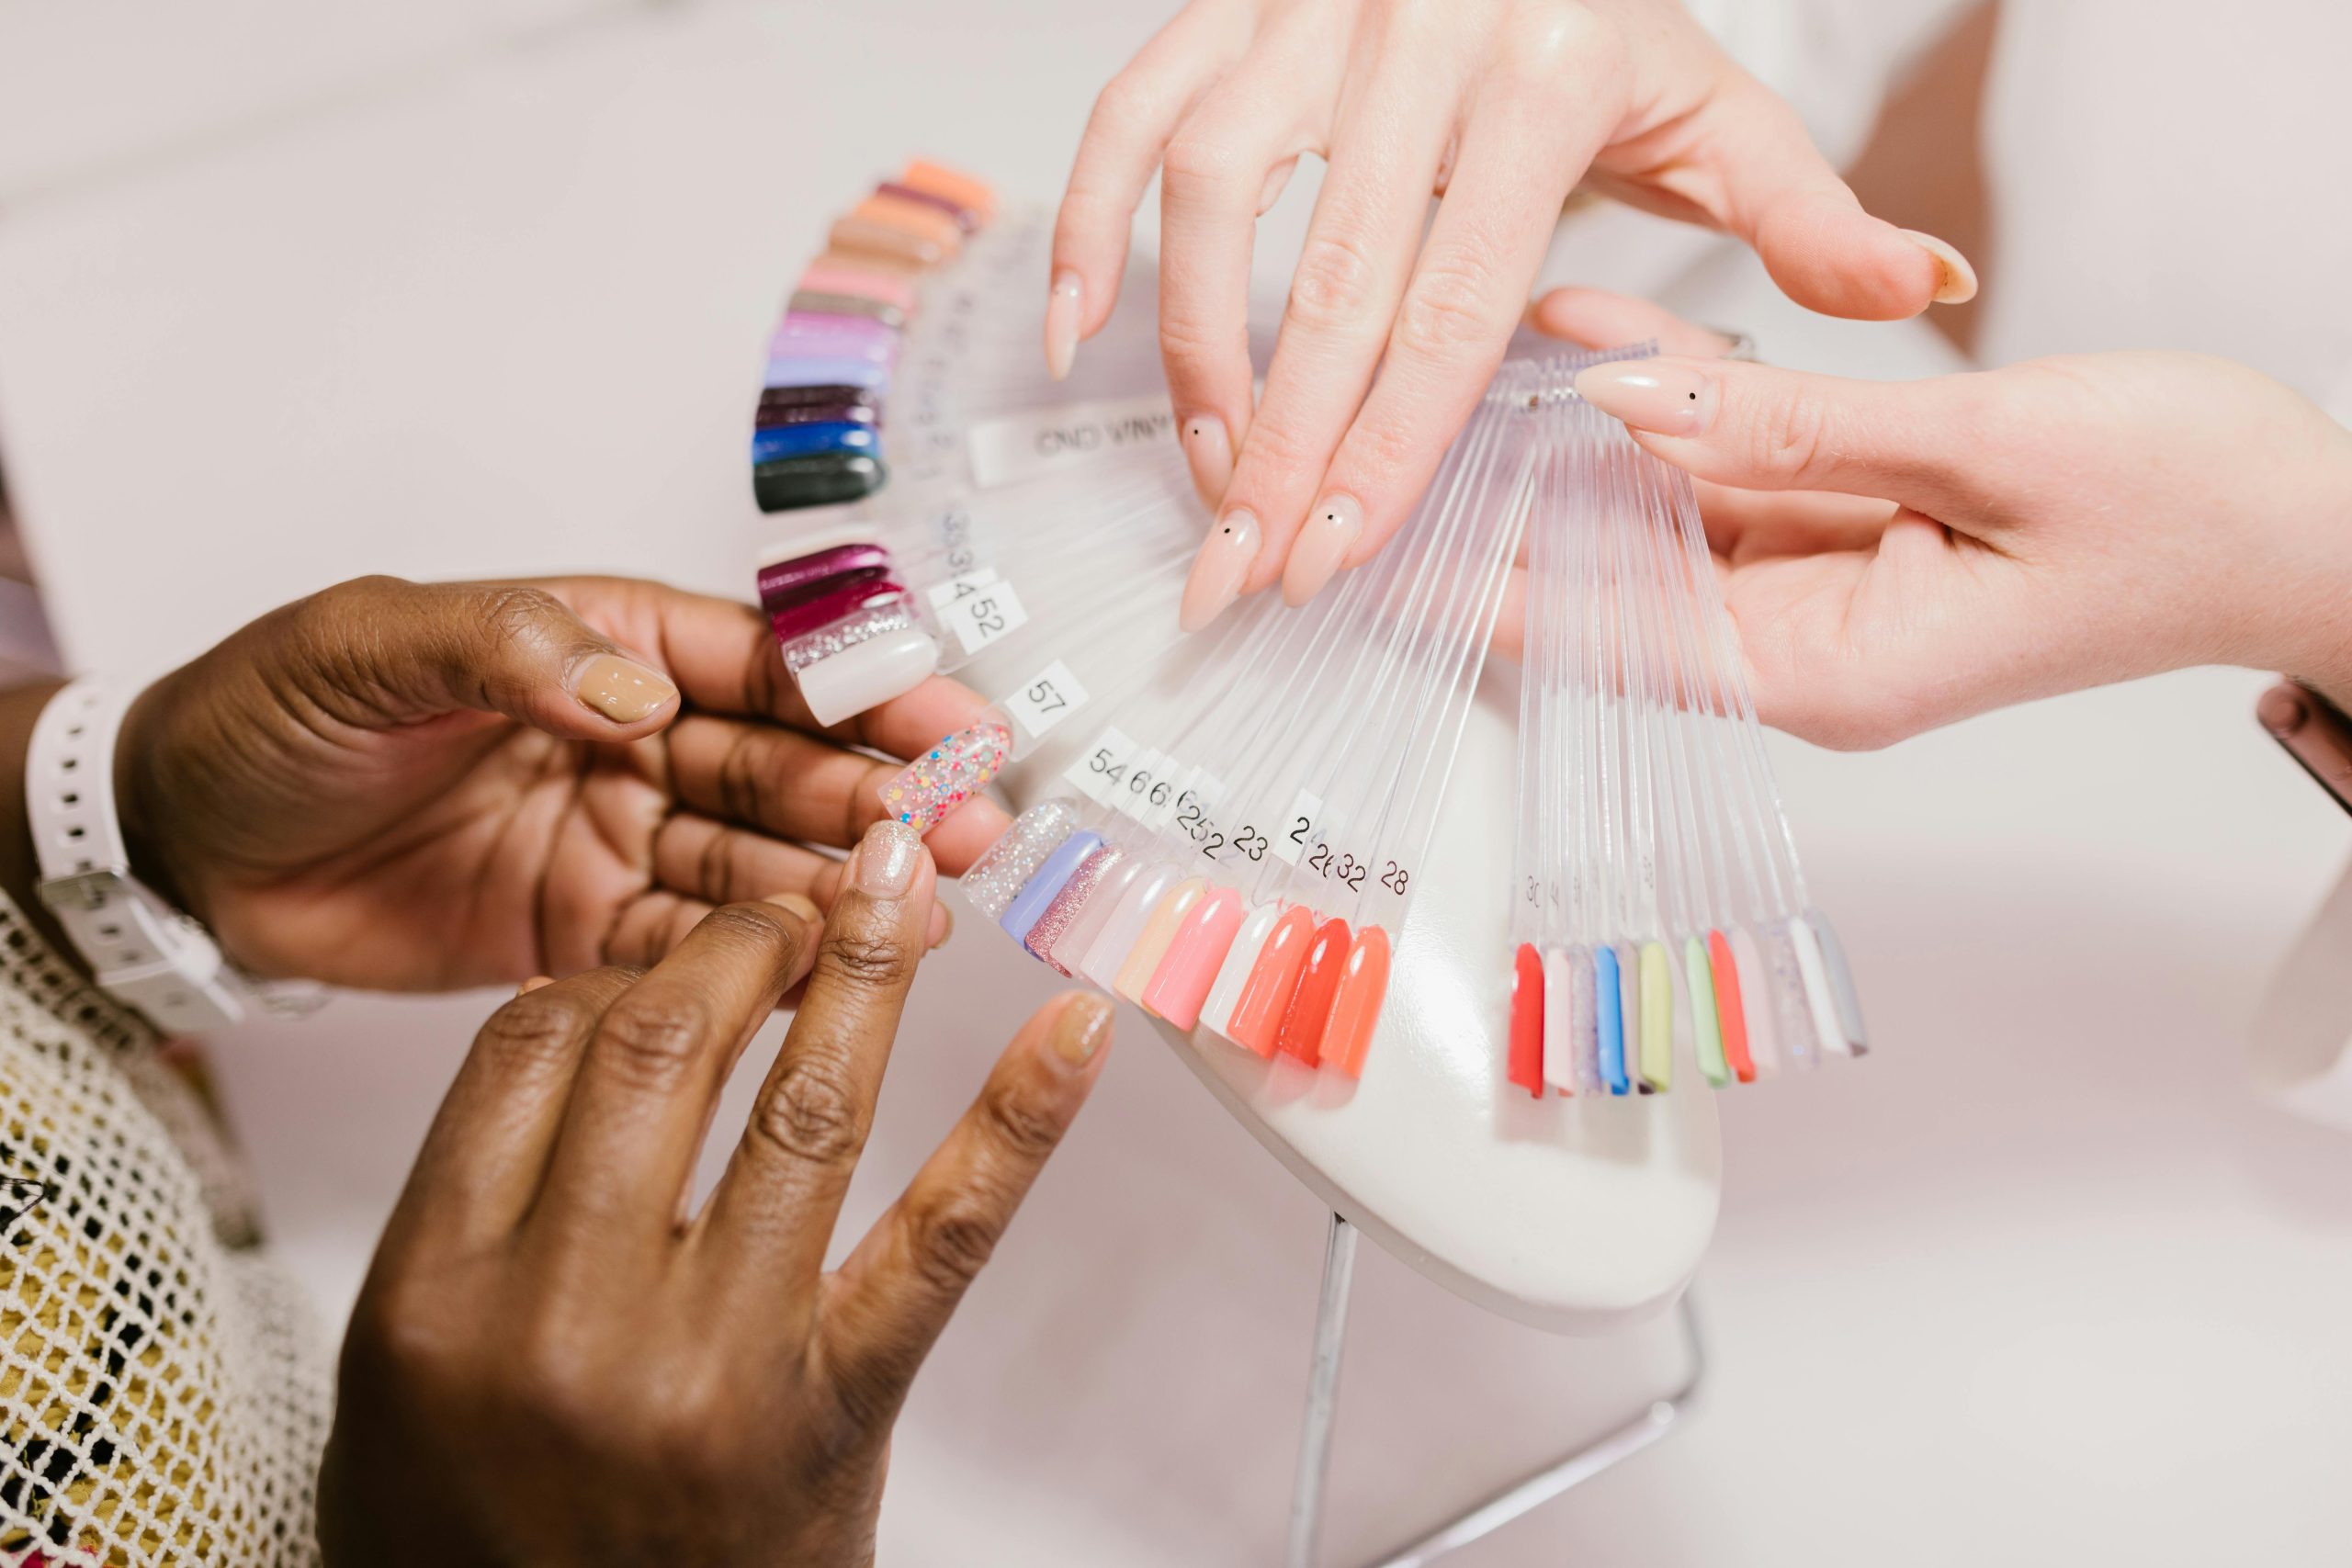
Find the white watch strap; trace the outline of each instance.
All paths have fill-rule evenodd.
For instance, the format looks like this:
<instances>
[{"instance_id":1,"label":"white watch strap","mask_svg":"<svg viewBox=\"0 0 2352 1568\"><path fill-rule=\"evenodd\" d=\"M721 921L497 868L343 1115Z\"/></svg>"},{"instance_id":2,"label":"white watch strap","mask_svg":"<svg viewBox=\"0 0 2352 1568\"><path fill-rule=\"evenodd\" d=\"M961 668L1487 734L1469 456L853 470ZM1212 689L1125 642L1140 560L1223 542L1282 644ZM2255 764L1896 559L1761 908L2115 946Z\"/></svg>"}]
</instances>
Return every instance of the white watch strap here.
<instances>
[{"instance_id":1,"label":"white watch strap","mask_svg":"<svg viewBox=\"0 0 2352 1568\"><path fill-rule=\"evenodd\" d=\"M215 1029L245 1017L247 990L204 929L133 878L115 803L114 750L122 721L139 688L86 677L69 683L51 699L37 720L28 755L27 787L28 818L40 869L41 899L92 967L98 985L169 1033Z\"/></svg>"}]
</instances>

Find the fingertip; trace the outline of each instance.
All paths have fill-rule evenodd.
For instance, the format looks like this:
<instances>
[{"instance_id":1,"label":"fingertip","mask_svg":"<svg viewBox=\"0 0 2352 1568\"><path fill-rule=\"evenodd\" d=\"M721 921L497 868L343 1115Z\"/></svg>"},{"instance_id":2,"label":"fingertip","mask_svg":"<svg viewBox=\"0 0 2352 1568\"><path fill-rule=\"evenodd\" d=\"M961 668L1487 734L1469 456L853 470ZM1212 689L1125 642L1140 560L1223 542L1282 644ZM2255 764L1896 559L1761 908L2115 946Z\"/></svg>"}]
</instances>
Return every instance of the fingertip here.
<instances>
[{"instance_id":1,"label":"fingertip","mask_svg":"<svg viewBox=\"0 0 2352 1568\"><path fill-rule=\"evenodd\" d=\"M1978 288L1978 279L1973 265L1956 247L1939 238L1918 231L1902 230L1902 233L1926 250L1937 265L1939 280L1931 302L1940 304L1962 304L1974 299Z\"/></svg>"},{"instance_id":2,"label":"fingertip","mask_svg":"<svg viewBox=\"0 0 2352 1568\"><path fill-rule=\"evenodd\" d=\"M1294 541L1283 571L1282 588L1284 603L1293 608L1302 607L1318 593L1349 559L1363 532L1363 506L1353 495L1335 492L1327 496L1310 511L1307 520Z\"/></svg>"},{"instance_id":3,"label":"fingertip","mask_svg":"<svg viewBox=\"0 0 2352 1568\"><path fill-rule=\"evenodd\" d=\"M680 690L672 680L650 665L615 652L602 652L583 660L572 676L571 690L574 699L583 707L620 729L655 728L677 712Z\"/></svg>"},{"instance_id":4,"label":"fingertip","mask_svg":"<svg viewBox=\"0 0 2352 1568\"><path fill-rule=\"evenodd\" d=\"M1060 267L1053 274L1044 324L1044 354L1050 378L1057 382L1066 379L1073 367L1079 339L1085 291L1081 276L1072 267Z\"/></svg>"},{"instance_id":5,"label":"fingertip","mask_svg":"<svg viewBox=\"0 0 2352 1568\"><path fill-rule=\"evenodd\" d=\"M1758 225L1755 247L1777 286L1795 302L1824 313L1857 320L1901 320L1921 313L1958 279L1947 284L1946 267L1956 261L1973 292L1973 273L1948 244L1933 251L1909 233L1864 211L1841 186L1781 200Z\"/></svg>"},{"instance_id":6,"label":"fingertip","mask_svg":"<svg viewBox=\"0 0 2352 1568\"><path fill-rule=\"evenodd\" d=\"M1077 1077L1097 1065L1111 1039L1114 1009L1107 999L1093 992L1071 992L1058 999L1046 1039L1047 1059L1063 1073Z\"/></svg>"}]
</instances>

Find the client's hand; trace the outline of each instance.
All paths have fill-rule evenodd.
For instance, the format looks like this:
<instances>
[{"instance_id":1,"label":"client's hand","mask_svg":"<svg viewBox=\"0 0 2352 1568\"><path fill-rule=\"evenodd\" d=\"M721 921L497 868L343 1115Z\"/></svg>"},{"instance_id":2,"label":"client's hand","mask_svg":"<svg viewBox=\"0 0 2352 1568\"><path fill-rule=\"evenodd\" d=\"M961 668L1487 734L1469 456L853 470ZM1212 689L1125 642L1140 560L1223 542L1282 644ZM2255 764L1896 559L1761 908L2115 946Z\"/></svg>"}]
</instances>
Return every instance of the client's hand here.
<instances>
[{"instance_id":1,"label":"client's hand","mask_svg":"<svg viewBox=\"0 0 2352 1568\"><path fill-rule=\"evenodd\" d=\"M1844 317L1895 319L1973 292L1973 275L1951 247L1870 217L1817 150L1795 113L1733 62L1673 0L1192 0L1101 93L1076 157L1055 234L1046 353L1057 375L1112 312L1134 211L1156 170L1161 175L1160 333L1174 414L1203 493L1224 503L1182 604L1188 628L1279 580L1295 605L1375 552L1408 514L1503 357L1567 196L1579 183L1670 217L1725 229L1753 244L1775 279L1800 304ZM1247 312L1254 225L1305 153L1329 161L1260 401L1253 410Z\"/></svg>"},{"instance_id":2,"label":"client's hand","mask_svg":"<svg viewBox=\"0 0 2352 1568\"><path fill-rule=\"evenodd\" d=\"M1576 383L1588 400L1626 421L1639 445L1695 476L1707 534L1719 558L1761 718L1826 746L1871 748L2006 704L2200 663L2238 664L2293 673L2341 699L2352 694L2352 434L2281 385L2235 364L2181 353L2122 353L2041 359L1998 370L1905 383L1851 381L1717 359L1718 341L1642 303L1565 289L1537 306L1537 324L1590 346L1655 336L1675 355L1589 368ZM1507 613L1505 646L1519 630Z\"/></svg>"},{"instance_id":3,"label":"client's hand","mask_svg":"<svg viewBox=\"0 0 2352 1568\"><path fill-rule=\"evenodd\" d=\"M829 904L839 863L803 845L847 846L882 813L878 790L897 766L847 749L854 745L906 757L973 721L983 705L961 686L938 679L833 732L817 729L793 690L764 618L752 606L621 579L428 585L370 578L336 586L264 617L150 689L127 717L117 764L121 811L136 869L209 925L232 956L257 972L389 990L449 988L659 958L718 903L792 891ZM959 874L1005 826L1001 811L978 800L941 825L930 845L945 871Z\"/></svg>"},{"instance_id":4,"label":"client's hand","mask_svg":"<svg viewBox=\"0 0 2352 1568\"><path fill-rule=\"evenodd\" d=\"M530 988L492 1016L454 1082L381 1242L345 1343L334 1427L320 1480L320 1535L328 1563L785 1564L820 1568L870 1562L892 1424L917 1369L1102 1071L1112 1009L1084 994L1058 998L1023 1027L962 1122L835 1272L822 1268L836 1216L864 1141L933 901L933 866L910 829L883 822L865 837L821 938L812 907L792 896L711 912L650 973L605 968ZM721 1180L698 1213L688 1210L690 1178L729 1071L782 993L807 976L807 992Z\"/></svg>"}]
</instances>

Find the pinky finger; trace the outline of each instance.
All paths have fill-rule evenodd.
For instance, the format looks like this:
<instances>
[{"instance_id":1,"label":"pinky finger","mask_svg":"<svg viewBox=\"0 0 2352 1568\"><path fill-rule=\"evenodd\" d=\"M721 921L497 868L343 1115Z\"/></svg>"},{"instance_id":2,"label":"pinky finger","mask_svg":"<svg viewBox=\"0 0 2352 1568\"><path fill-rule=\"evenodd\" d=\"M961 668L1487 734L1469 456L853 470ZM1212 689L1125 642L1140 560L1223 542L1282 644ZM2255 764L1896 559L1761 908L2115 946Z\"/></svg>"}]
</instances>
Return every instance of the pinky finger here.
<instances>
[{"instance_id":1,"label":"pinky finger","mask_svg":"<svg viewBox=\"0 0 2352 1568\"><path fill-rule=\"evenodd\" d=\"M978 1098L890 1209L861 1241L833 1280L824 1309L824 1353L843 1400L861 1416L887 1421L970 1283L987 1261L1034 1181L1069 1128L1101 1073L1111 1032L1112 1007L1105 999L1083 993L1060 998L1029 1020L999 1061Z\"/></svg>"}]
</instances>

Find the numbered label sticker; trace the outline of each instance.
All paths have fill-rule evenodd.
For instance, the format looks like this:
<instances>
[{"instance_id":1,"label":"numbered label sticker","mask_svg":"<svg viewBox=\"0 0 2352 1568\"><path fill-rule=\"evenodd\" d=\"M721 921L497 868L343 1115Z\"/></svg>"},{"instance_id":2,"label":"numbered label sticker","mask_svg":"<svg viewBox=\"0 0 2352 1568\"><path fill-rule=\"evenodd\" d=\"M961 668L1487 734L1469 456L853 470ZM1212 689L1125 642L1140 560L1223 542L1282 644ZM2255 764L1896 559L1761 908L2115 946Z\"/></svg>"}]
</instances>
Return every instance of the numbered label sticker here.
<instances>
[{"instance_id":1,"label":"numbered label sticker","mask_svg":"<svg viewBox=\"0 0 2352 1568\"><path fill-rule=\"evenodd\" d=\"M1169 770L1169 758L1156 750L1147 746L1138 748L1134 763L1113 800L1116 808L1139 823L1148 824L1155 796L1164 798L1167 789L1166 776Z\"/></svg>"},{"instance_id":2,"label":"numbered label sticker","mask_svg":"<svg viewBox=\"0 0 2352 1568\"><path fill-rule=\"evenodd\" d=\"M1073 761L1064 778L1097 804L1112 805L1137 752L1136 743L1114 727L1106 727L1095 744Z\"/></svg>"},{"instance_id":3,"label":"numbered label sticker","mask_svg":"<svg viewBox=\"0 0 2352 1568\"><path fill-rule=\"evenodd\" d=\"M1000 581L1000 575L993 569L978 568L931 587L927 595L928 604L935 610L941 610Z\"/></svg>"},{"instance_id":4,"label":"numbered label sticker","mask_svg":"<svg viewBox=\"0 0 2352 1568\"><path fill-rule=\"evenodd\" d=\"M1295 865L1315 841L1324 804L1319 797L1302 788L1295 796L1290 807L1272 831L1272 852L1286 863Z\"/></svg>"},{"instance_id":5,"label":"numbered label sticker","mask_svg":"<svg viewBox=\"0 0 2352 1568\"><path fill-rule=\"evenodd\" d=\"M974 654L1022 626L1029 617L1011 584L999 581L962 598L954 600L939 611L942 620L951 628L967 655Z\"/></svg>"},{"instance_id":6,"label":"numbered label sticker","mask_svg":"<svg viewBox=\"0 0 2352 1568\"><path fill-rule=\"evenodd\" d=\"M1086 705L1089 694L1065 662L1056 660L1024 682L1000 705L1032 741L1038 739Z\"/></svg>"}]
</instances>

